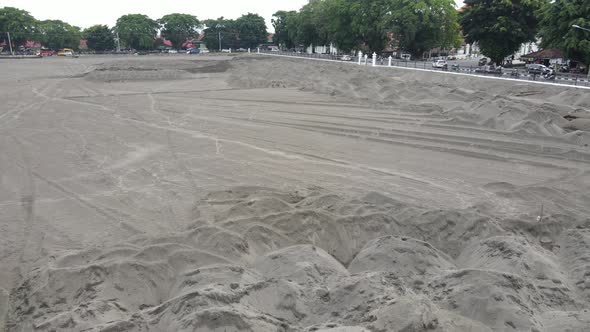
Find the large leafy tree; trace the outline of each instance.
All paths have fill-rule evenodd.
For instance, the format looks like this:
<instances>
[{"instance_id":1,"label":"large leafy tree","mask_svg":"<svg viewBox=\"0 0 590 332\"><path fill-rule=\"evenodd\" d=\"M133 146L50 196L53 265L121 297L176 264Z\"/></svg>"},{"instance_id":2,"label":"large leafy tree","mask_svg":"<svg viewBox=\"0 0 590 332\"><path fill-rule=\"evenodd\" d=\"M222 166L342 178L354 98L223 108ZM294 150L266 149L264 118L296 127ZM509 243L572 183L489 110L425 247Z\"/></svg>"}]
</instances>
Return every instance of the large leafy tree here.
<instances>
[{"instance_id":1,"label":"large leafy tree","mask_svg":"<svg viewBox=\"0 0 590 332\"><path fill-rule=\"evenodd\" d=\"M402 49L416 56L419 56L435 47L446 48L458 47L461 41L460 36L460 30L457 13L454 0L394 0L390 2L391 7L386 19L390 19L389 25L396 36Z\"/></svg>"},{"instance_id":2,"label":"large leafy tree","mask_svg":"<svg viewBox=\"0 0 590 332\"><path fill-rule=\"evenodd\" d=\"M358 38L366 50L370 52L381 52L386 45L388 38L388 28L387 24L391 9L391 0L347 0L350 4L350 13L352 13L351 27L353 32Z\"/></svg>"},{"instance_id":3,"label":"large leafy tree","mask_svg":"<svg viewBox=\"0 0 590 332\"><path fill-rule=\"evenodd\" d=\"M249 13L242 16L235 21L235 26L237 30L240 43L240 46L244 48L254 48L267 41L267 29L266 24L264 18L256 14Z\"/></svg>"},{"instance_id":4,"label":"large leafy tree","mask_svg":"<svg viewBox=\"0 0 590 332\"><path fill-rule=\"evenodd\" d=\"M128 14L120 17L117 21L115 28L115 32L119 34L119 38L128 46L132 48L141 50L150 49L153 47L154 43L159 27L158 23L145 15L139 14Z\"/></svg>"},{"instance_id":5,"label":"large leafy tree","mask_svg":"<svg viewBox=\"0 0 590 332\"><path fill-rule=\"evenodd\" d=\"M541 31L542 47L560 48L569 58L581 61L590 66L590 32L574 28L574 25L590 29L590 1L586 0L556 0L547 6L543 12L541 24Z\"/></svg>"},{"instance_id":6,"label":"large leafy tree","mask_svg":"<svg viewBox=\"0 0 590 332\"><path fill-rule=\"evenodd\" d=\"M102 51L111 50L115 49L115 45L114 36L111 30L108 26L104 25L94 25L84 30L83 35L86 39L88 48L97 51Z\"/></svg>"},{"instance_id":7,"label":"large leafy tree","mask_svg":"<svg viewBox=\"0 0 590 332\"><path fill-rule=\"evenodd\" d=\"M79 27L73 26L65 22L58 20L45 20L43 21L39 21L36 26L36 36L35 40L39 42L44 46L50 49L72 48L77 49L80 44L80 40L82 35Z\"/></svg>"},{"instance_id":8,"label":"large leafy tree","mask_svg":"<svg viewBox=\"0 0 590 332\"><path fill-rule=\"evenodd\" d=\"M221 40L221 49L226 49L230 48L235 49L239 48L238 32L236 26L236 21L221 17L220 18L207 20L203 24L207 27L204 31L204 36L203 41L209 50L220 51L219 45Z\"/></svg>"},{"instance_id":9,"label":"large leafy tree","mask_svg":"<svg viewBox=\"0 0 590 332\"><path fill-rule=\"evenodd\" d=\"M295 46L293 41L289 34L288 25L288 20L298 13L294 11L278 11L272 16L271 22L274 28L275 32L274 36L273 41L278 46L282 46L290 49Z\"/></svg>"},{"instance_id":10,"label":"large leafy tree","mask_svg":"<svg viewBox=\"0 0 590 332\"><path fill-rule=\"evenodd\" d=\"M319 35L324 36L327 41L333 44L340 49L344 51L349 51L359 46L362 38L358 34L354 34L353 27L354 12L351 11L350 0L331 0L329 1L324 1L320 9L320 19L317 20Z\"/></svg>"},{"instance_id":11,"label":"large leafy tree","mask_svg":"<svg viewBox=\"0 0 590 332\"><path fill-rule=\"evenodd\" d=\"M34 31L36 21L34 17L30 15L27 11L12 7L4 7L0 9L0 39L8 43L7 33L9 31L12 43L16 45L21 45L29 39Z\"/></svg>"},{"instance_id":12,"label":"large leafy tree","mask_svg":"<svg viewBox=\"0 0 590 332\"><path fill-rule=\"evenodd\" d=\"M162 28L161 32L161 36L172 42L173 46L178 49L186 42L188 38L198 35L197 29L200 27L200 22L194 15L175 13L173 14L166 15L159 19L159 22Z\"/></svg>"},{"instance_id":13,"label":"large leafy tree","mask_svg":"<svg viewBox=\"0 0 590 332\"><path fill-rule=\"evenodd\" d=\"M460 16L461 25L467 42L471 43L477 42L483 54L488 56L497 64L503 63L504 59L518 50L521 44L535 39L539 26L539 12L547 4L547 0L466 0L464 9Z\"/></svg>"}]
</instances>

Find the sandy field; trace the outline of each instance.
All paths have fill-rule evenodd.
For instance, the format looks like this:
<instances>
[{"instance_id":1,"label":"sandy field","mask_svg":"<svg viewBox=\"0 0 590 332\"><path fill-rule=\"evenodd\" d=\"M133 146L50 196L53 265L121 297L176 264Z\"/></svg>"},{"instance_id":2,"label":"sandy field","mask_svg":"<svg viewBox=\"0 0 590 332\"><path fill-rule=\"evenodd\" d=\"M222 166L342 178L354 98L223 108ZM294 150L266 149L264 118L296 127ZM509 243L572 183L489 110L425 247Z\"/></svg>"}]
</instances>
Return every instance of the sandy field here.
<instances>
[{"instance_id":1,"label":"sandy field","mask_svg":"<svg viewBox=\"0 0 590 332\"><path fill-rule=\"evenodd\" d=\"M324 332L431 331L590 331L590 90L393 69L260 56L180 56L51 58L0 62L0 332L9 331L320 331Z\"/></svg>"}]
</instances>

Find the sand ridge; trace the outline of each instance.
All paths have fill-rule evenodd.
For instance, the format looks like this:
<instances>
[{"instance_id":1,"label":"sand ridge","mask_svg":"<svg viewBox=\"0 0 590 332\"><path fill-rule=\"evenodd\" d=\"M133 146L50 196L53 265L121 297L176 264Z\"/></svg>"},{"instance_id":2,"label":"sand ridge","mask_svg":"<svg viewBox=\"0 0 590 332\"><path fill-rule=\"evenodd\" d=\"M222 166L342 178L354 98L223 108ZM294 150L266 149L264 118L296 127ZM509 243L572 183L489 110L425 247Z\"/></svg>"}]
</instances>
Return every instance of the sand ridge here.
<instances>
[{"instance_id":1,"label":"sand ridge","mask_svg":"<svg viewBox=\"0 0 590 332\"><path fill-rule=\"evenodd\" d=\"M182 55L175 57L110 57L55 59L7 68L0 94L6 102L0 114L0 265L0 325L10 331L494 331L584 331L590 321L590 232L590 181L588 133L576 124L585 118L590 102L588 94L574 89L389 70L263 57L193 57Z\"/></svg>"}]
</instances>

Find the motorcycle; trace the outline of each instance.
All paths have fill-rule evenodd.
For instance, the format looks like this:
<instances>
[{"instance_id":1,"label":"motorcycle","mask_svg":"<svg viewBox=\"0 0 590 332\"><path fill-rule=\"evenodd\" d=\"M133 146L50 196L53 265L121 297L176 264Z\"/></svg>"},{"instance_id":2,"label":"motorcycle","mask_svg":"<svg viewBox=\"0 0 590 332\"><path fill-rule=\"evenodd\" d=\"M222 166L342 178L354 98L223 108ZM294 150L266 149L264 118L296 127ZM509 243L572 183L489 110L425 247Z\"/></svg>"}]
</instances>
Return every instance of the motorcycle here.
<instances>
[{"instance_id":1,"label":"motorcycle","mask_svg":"<svg viewBox=\"0 0 590 332\"><path fill-rule=\"evenodd\" d=\"M556 76L555 70L551 69L547 71L543 74L543 77L548 80L555 80Z\"/></svg>"}]
</instances>

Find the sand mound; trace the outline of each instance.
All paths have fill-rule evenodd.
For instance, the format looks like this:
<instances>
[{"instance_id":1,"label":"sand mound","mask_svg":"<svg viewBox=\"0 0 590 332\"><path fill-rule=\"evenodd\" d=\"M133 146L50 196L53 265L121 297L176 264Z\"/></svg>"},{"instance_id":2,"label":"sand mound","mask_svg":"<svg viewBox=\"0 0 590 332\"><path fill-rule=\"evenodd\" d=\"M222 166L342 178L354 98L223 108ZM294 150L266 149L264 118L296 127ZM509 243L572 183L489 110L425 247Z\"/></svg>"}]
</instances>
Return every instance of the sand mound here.
<instances>
[{"instance_id":1,"label":"sand mound","mask_svg":"<svg viewBox=\"0 0 590 332\"><path fill-rule=\"evenodd\" d=\"M125 61L109 62L101 64L83 74L84 79L96 82L112 82L135 81L163 81L187 79L198 78L198 74L222 73L226 71L230 68L229 61L211 61L203 60L197 61L185 60L173 62L155 57L139 61L129 60Z\"/></svg>"},{"instance_id":2,"label":"sand mound","mask_svg":"<svg viewBox=\"0 0 590 332\"><path fill-rule=\"evenodd\" d=\"M233 68L229 83L237 87L256 88L298 88L347 98L356 103L370 103L380 108L396 107L394 109L417 113L441 114L449 121L486 127L514 133L557 136L565 136L566 130L587 130L586 120L570 122L563 117L577 109L583 108L585 113L590 113L586 90L578 90L565 87L543 86L517 82L494 81L471 77L443 75L434 75L430 73L407 71L397 69L360 67L349 64L308 61L301 59L294 59L270 57L261 57L253 59L236 58L233 62ZM435 83L427 89L422 88L424 80Z\"/></svg>"},{"instance_id":3,"label":"sand mound","mask_svg":"<svg viewBox=\"0 0 590 332\"><path fill-rule=\"evenodd\" d=\"M540 329L542 324L537 316L542 300L535 287L524 279L515 275L482 270L459 270L439 277L428 285L433 300L443 308L454 312L476 321L481 322L493 329L502 330L512 329L517 330L525 330Z\"/></svg>"},{"instance_id":4,"label":"sand mound","mask_svg":"<svg viewBox=\"0 0 590 332\"><path fill-rule=\"evenodd\" d=\"M408 278L418 281L422 281L430 276L439 274L445 270L455 269L454 265L446 255L432 247L429 243L406 237L388 236L371 241L361 250L350 264L348 268L353 273L359 273L369 271L390 271L400 278Z\"/></svg>"},{"instance_id":5,"label":"sand mound","mask_svg":"<svg viewBox=\"0 0 590 332\"><path fill-rule=\"evenodd\" d=\"M357 197L345 198L316 189L287 193L267 188L242 187L231 190L211 193L196 204L200 215L211 218L199 227L157 237L138 235L116 246L67 253L35 271L10 294L9 329L16 331L88 330L93 331L295 331L382 331L395 327L405 331L431 331L543 330L545 325L556 326L549 317L557 317L568 326L577 327L585 321L584 310L590 300L587 290L589 243L586 229L562 230L554 240L562 249L546 249L531 229L508 221L492 221L488 216L468 210L446 211L413 207L381 194L371 193ZM507 190L514 187L499 183L488 185L488 189ZM517 229L523 236L513 235Z\"/></svg>"}]
</instances>

